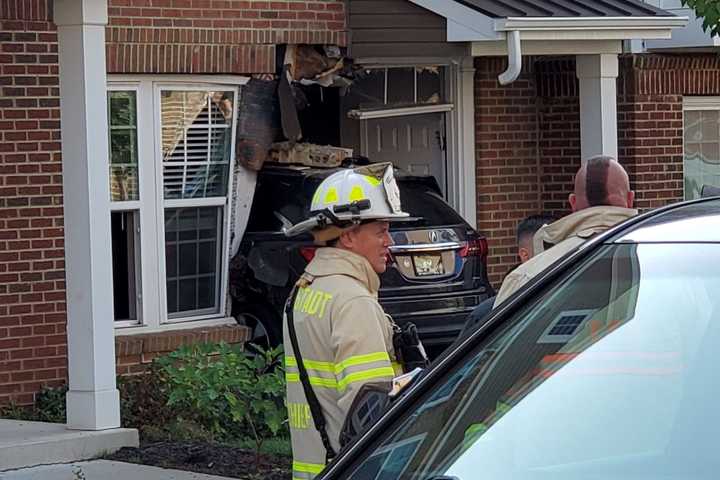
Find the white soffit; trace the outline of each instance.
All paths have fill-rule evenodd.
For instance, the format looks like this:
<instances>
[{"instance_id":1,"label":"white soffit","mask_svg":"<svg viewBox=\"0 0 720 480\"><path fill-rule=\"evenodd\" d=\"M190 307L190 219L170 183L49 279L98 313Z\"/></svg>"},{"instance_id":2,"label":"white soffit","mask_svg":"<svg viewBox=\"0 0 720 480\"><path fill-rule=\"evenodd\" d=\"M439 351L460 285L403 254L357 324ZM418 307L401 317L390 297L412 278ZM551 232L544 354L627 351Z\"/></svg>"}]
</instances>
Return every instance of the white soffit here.
<instances>
[{"instance_id":1,"label":"white soffit","mask_svg":"<svg viewBox=\"0 0 720 480\"><path fill-rule=\"evenodd\" d=\"M608 40L617 41L633 39L669 39L673 28L684 27L688 21L688 17L672 16L642 17L521 17L493 18L452 0L407 0L447 19L447 40L451 42L483 42L505 40L507 31L520 31L522 40L528 40L573 42L580 41L603 41Z\"/></svg>"}]
</instances>

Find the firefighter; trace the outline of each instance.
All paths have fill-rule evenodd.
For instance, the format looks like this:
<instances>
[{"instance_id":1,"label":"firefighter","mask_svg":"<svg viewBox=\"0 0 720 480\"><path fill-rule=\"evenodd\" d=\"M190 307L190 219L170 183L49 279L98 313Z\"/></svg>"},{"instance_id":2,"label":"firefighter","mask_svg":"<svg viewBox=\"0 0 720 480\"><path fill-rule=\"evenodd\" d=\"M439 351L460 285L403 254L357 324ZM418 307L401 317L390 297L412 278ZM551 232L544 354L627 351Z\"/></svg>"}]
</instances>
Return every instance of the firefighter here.
<instances>
[{"instance_id":1,"label":"firefighter","mask_svg":"<svg viewBox=\"0 0 720 480\"><path fill-rule=\"evenodd\" d=\"M321 246L293 290L286 306L283 337L286 353L287 404L293 452L293 479L312 479L341 448L341 434L348 415L367 391L381 391L386 397L394 377L403 373L394 342L397 328L378 302L379 277L387 268L392 240L388 230L389 222L409 217L401 208L399 191L390 164L385 163L338 171L321 182L312 200L311 218L285 231L288 236L310 232Z\"/></svg>"},{"instance_id":2,"label":"firefighter","mask_svg":"<svg viewBox=\"0 0 720 480\"><path fill-rule=\"evenodd\" d=\"M634 216L638 213L633 207L635 193L631 189L628 175L624 168L612 157L601 155L591 158L581 166L575 177L574 190L568 198L573 213L538 230L533 237L534 256L506 276L496 297L493 309L499 305L544 270L589 239Z\"/></svg>"}]
</instances>

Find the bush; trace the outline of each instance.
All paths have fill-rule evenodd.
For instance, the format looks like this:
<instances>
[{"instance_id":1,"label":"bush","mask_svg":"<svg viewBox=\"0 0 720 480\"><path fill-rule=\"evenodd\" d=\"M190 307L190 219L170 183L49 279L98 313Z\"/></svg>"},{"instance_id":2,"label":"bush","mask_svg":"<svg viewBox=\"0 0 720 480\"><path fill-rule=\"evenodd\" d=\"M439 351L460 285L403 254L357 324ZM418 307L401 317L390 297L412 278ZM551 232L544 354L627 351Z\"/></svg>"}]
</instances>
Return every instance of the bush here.
<instances>
[{"instance_id":1,"label":"bush","mask_svg":"<svg viewBox=\"0 0 720 480\"><path fill-rule=\"evenodd\" d=\"M35 403L35 408L36 416L38 421L54 423L66 423L66 394L68 389L67 384L59 387L51 387L43 386L40 391L36 396Z\"/></svg>"},{"instance_id":2,"label":"bush","mask_svg":"<svg viewBox=\"0 0 720 480\"><path fill-rule=\"evenodd\" d=\"M284 403L284 372L282 368L282 351L280 347L268 351L253 345L254 354L244 352L238 347L222 343L187 346L157 360L168 388L168 405L184 412L192 412L192 421L201 425L205 425L216 438L226 438L245 431L251 435L255 443L256 465L264 440L286 431L287 412Z\"/></svg>"},{"instance_id":3,"label":"bush","mask_svg":"<svg viewBox=\"0 0 720 480\"><path fill-rule=\"evenodd\" d=\"M168 398L166 381L158 364L151 363L145 373L127 376L119 376L116 383L120 393L121 420L123 428L136 428L144 441L151 441L166 440L171 438L170 430L179 413L175 409L168 406Z\"/></svg>"},{"instance_id":4,"label":"bush","mask_svg":"<svg viewBox=\"0 0 720 480\"><path fill-rule=\"evenodd\" d=\"M67 385L56 387L43 386L40 391L36 394L34 406L19 406L13 402L4 406L0 406L0 418L19 420L55 423L66 423L66 406L65 402L67 389Z\"/></svg>"}]
</instances>

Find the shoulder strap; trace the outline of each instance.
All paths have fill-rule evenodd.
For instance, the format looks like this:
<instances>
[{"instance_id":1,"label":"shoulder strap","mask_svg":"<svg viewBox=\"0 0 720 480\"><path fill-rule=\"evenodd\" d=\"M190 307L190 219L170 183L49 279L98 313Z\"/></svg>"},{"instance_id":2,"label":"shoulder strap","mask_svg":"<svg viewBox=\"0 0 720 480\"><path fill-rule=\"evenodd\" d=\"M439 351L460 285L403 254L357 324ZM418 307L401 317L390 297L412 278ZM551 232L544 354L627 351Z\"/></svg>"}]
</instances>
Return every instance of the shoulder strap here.
<instances>
[{"instance_id":1,"label":"shoulder strap","mask_svg":"<svg viewBox=\"0 0 720 480\"><path fill-rule=\"evenodd\" d=\"M327 433L326 424L326 420L324 416L318 399L312 388L308 374L304 364L298 343L294 323L294 316L293 309L298 290L297 285L293 289L285 307L285 312L287 320L288 331L294 354L298 367L300 380L307 400L316 430L319 432L323 445L326 450L326 460L328 463L337 455L332 447Z\"/></svg>"}]
</instances>

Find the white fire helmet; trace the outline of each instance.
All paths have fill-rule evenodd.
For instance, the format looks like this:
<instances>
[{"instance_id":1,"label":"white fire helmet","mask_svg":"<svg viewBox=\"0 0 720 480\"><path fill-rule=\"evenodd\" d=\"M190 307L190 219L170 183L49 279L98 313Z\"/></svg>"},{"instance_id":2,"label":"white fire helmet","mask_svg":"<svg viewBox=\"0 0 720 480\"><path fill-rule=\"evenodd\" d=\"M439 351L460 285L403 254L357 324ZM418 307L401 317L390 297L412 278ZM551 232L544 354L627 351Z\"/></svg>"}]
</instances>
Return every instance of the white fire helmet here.
<instances>
[{"instance_id":1,"label":"white fire helmet","mask_svg":"<svg viewBox=\"0 0 720 480\"><path fill-rule=\"evenodd\" d=\"M345 169L332 174L321 183L314 194L311 205L311 218L286 229L285 234L290 237L311 231L318 242L326 242L340 236L344 230L366 221L394 221L408 218L409 214L402 211L399 190L393 172L391 163L378 163L352 169Z\"/></svg>"}]
</instances>

